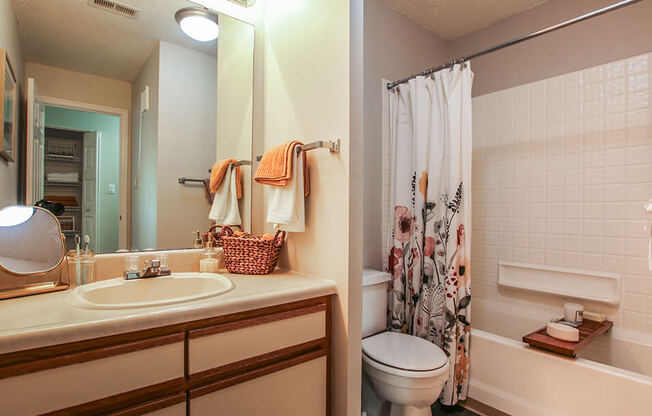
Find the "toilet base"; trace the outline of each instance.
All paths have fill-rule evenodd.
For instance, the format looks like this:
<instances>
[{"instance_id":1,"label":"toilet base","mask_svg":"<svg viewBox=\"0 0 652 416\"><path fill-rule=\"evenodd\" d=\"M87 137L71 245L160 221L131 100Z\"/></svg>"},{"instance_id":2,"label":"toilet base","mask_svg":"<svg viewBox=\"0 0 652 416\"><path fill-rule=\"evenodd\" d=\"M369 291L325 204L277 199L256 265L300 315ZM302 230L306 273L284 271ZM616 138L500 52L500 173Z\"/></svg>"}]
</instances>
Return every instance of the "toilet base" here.
<instances>
[{"instance_id":1,"label":"toilet base","mask_svg":"<svg viewBox=\"0 0 652 416\"><path fill-rule=\"evenodd\" d=\"M390 410L390 416L432 416L431 406L425 407L419 407L407 405L403 405L392 403Z\"/></svg>"}]
</instances>

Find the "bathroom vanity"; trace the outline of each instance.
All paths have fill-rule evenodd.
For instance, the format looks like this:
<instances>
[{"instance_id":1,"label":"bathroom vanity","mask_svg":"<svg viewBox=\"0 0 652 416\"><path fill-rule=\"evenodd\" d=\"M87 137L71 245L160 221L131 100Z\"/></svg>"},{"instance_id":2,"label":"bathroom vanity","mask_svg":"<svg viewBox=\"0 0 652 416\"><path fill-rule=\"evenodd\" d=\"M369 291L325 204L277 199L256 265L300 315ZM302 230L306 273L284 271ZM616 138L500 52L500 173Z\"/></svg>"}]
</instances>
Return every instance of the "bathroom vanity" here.
<instances>
[{"instance_id":1,"label":"bathroom vanity","mask_svg":"<svg viewBox=\"0 0 652 416\"><path fill-rule=\"evenodd\" d=\"M336 291L332 282L302 275L278 271L268 276L225 275L235 284L231 291L217 297L172 305L134 309L85 309L71 306L72 290L2 301L0 320L0 414L13 415L174 415L327 415L329 406L331 299Z\"/></svg>"}]
</instances>

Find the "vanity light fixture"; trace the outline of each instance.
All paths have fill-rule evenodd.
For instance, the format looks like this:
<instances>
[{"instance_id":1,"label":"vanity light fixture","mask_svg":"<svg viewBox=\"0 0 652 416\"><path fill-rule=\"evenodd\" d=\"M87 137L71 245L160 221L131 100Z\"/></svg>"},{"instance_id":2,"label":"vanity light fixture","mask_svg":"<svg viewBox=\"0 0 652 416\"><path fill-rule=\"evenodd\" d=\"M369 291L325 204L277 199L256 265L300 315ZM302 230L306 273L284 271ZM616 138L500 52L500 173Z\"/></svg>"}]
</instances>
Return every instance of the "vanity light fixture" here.
<instances>
[{"instance_id":1,"label":"vanity light fixture","mask_svg":"<svg viewBox=\"0 0 652 416\"><path fill-rule=\"evenodd\" d=\"M215 40L218 36L218 18L216 14L205 8L197 7L188 7L178 10L175 14L175 18L181 29L184 33L195 40L205 42Z\"/></svg>"},{"instance_id":2,"label":"vanity light fixture","mask_svg":"<svg viewBox=\"0 0 652 416\"><path fill-rule=\"evenodd\" d=\"M34 208L27 206L10 206L0 210L0 227L9 227L21 224L25 222L31 218L34 213Z\"/></svg>"}]
</instances>

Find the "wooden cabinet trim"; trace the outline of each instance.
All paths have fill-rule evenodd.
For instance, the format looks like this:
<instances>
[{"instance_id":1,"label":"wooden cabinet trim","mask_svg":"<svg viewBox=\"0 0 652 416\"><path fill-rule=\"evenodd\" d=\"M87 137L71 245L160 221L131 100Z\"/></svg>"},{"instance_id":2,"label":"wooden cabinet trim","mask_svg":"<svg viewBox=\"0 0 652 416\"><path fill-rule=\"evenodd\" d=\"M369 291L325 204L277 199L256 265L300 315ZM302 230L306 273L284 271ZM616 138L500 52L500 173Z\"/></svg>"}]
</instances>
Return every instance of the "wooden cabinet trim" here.
<instances>
[{"instance_id":1,"label":"wooden cabinet trim","mask_svg":"<svg viewBox=\"0 0 652 416\"><path fill-rule=\"evenodd\" d=\"M326 311L326 303L319 303L319 304L291 310L278 312L252 318L238 320L224 323L209 327L192 330L188 333L190 339L202 337L245 328L269 323L318 312Z\"/></svg>"},{"instance_id":2,"label":"wooden cabinet trim","mask_svg":"<svg viewBox=\"0 0 652 416\"><path fill-rule=\"evenodd\" d=\"M172 380L120 394L107 397L67 408L47 413L41 416L67 416L71 415L80 416L89 416L103 414L118 411L133 406L158 399L164 396L177 393L181 393L185 396L186 385L184 377L180 377Z\"/></svg>"},{"instance_id":3,"label":"wooden cabinet trim","mask_svg":"<svg viewBox=\"0 0 652 416\"><path fill-rule=\"evenodd\" d=\"M327 389L326 404L326 416L332 416L332 370L332 334L333 306L332 299L329 297L326 302L327 307L326 312L326 339L327 343L326 348L326 358L327 376L326 385Z\"/></svg>"},{"instance_id":4,"label":"wooden cabinet trim","mask_svg":"<svg viewBox=\"0 0 652 416\"><path fill-rule=\"evenodd\" d=\"M184 332L160 337L120 344L76 353L41 359L37 359L33 361L21 363L4 367L0 367L0 379L46 370L68 365L77 364L93 360L101 359L132 352L161 346L184 341L185 337Z\"/></svg>"},{"instance_id":5,"label":"wooden cabinet trim","mask_svg":"<svg viewBox=\"0 0 652 416\"><path fill-rule=\"evenodd\" d=\"M140 416L184 402L187 400L187 392L182 392L144 403L139 404L134 406L111 413L106 416Z\"/></svg>"},{"instance_id":6,"label":"wooden cabinet trim","mask_svg":"<svg viewBox=\"0 0 652 416\"><path fill-rule=\"evenodd\" d=\"M229 322L249 319L268 314L272 314L310 306L322 303L329 305L331 295L246 311L171 325L97 338L13 352L0 354L0 369L18 364L34 361L96 349L178 333L216 325Z\"/></svg>"},{"instance_id":7,"label":"wooden cabinet trim","mask_svg":"<svg viewBox=\"0 0 652 416\"><path fill-rule=\"evenodd\" d=\"M227 323L242 321L250 319L279 313L289 311L298 310L321 304L326 305L330 300L330 295L328 296L320 297L284 304L269 307L226 315L194 321L186 328L188 331L216 326Z\"/></svg>"},{"instance_id":8,"label":"wooden cabinet trim","mask_svg":"<svg viewBox=\"0 0 652 416\"><path fill-rule=\"evenodd\" d=\"M189 376L190 387L191 389L207 383L211 383L220 379L230 377L259 368L271 365L303 354L320 350L326 351L327 345L327 338L320 339L289 347L219 367L199 372Z\"/></svg>"},{"instance_id":9,"label":"wooden cabinet trim","mask_svg":"<svg viewBox=\"0 0 652 416\"><path fill-rule=\"evenodd\" d=\"M188 396L189 400L238 384L276 372L286 368L291 367L326 355L326 350L319 349L314 351L305 353L286 360L274 363L265 367L258 368L247 372L234 375L210 384L206 385L190 390Z\"/></svg>"}]
</instances>

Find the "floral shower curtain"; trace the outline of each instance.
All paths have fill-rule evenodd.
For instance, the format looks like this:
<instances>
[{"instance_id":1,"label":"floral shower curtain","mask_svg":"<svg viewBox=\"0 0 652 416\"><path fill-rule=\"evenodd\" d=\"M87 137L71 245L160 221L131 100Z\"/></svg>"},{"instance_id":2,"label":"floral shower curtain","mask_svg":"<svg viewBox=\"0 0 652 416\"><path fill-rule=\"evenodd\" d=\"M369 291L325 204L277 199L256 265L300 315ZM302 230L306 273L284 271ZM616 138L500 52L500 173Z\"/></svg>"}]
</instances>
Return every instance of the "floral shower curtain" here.
<instances>
[{"instance_id":1,"label":"floral shower curtain","mask_svg":"<svg viewBox=\"0 0 652 416\"><path fill-rule=\"evenodd\" d=\"M387 223L387 270L393 275L389 295L388 330L407 333L429 340L443 349L450 361L450 376L440 398L441 403L450 405L466 398L468 386L469 368L470 302L471 154L471 91L473 76L469 63L464 63L438 72L430 76L420 76L388 93L385 124L389 134L389 186L386 213L393 218L393 223Z\"/></svg>"}]
</instances>

